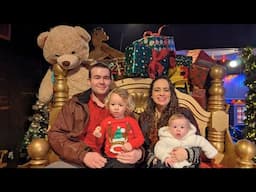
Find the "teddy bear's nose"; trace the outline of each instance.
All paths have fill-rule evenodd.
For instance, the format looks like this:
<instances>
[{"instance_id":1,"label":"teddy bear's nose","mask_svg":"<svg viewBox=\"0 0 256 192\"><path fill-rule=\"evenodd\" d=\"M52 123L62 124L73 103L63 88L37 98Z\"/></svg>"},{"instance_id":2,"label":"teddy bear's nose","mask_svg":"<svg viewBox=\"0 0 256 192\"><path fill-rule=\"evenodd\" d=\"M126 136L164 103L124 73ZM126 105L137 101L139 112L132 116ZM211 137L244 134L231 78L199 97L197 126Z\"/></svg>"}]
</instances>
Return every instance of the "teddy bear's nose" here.
<instances>
[{"instance_id":1,"label":"teddy bear's nose","mask_svg":"<svg viewBox=\"0 0 256 192\"><path fill-rule=\"evenodd\" d=\"M62 62L63 66L68 67L70 64L70 62L68 61L64 61Z\"/></svg>"}]
</instances>

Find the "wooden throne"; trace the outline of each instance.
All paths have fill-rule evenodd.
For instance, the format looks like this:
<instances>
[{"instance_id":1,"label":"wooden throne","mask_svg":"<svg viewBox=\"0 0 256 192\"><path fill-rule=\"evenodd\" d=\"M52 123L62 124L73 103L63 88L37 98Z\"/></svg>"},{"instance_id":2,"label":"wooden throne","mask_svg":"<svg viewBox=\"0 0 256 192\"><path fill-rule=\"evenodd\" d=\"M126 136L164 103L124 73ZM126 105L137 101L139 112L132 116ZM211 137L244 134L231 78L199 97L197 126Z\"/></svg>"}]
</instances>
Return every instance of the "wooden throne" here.
<instances>
[{"instance_id":1,"label":"wooden throne","mask_svg":"<svg viewBox=\"0 0 256 192\"><path fill-rule=\"evenodd\" d=\"M211 78L211 85L208 91L209 92L208 105L207 111L202 108L190 95L179 92L181 91L176 90L180 105L191 109L199 125L201 133L204 136L215 146L220 154L222 154L219 161L225 168L253 168L255 165L252 160L256 153L256 146L246 139L241 140L236 143L233 142L228 129L229 125L228 107L225 103L224 94L225 91L223 85L224 70L220 65L216 65L211 68L210 74ZM135 113L138 115L144 111L148 94L149 87L152 80L148 78L127 78L125 79L115 81L116 86L126 88L134 97L136 105ZM54 86L54 98L50 113L49 130L59 111L64 104L68 97L68 89L65 77L66 73L62 68L55 64L54 69L55 78L56 82ZM32 141L29 147L30 151L30 157L33 159L26 165L29 167L43 167L49 163L56 160L56 156L52 150L49 150L49 145L47 145L47 140L40 139Z\"/></svg>"}]
</instances>

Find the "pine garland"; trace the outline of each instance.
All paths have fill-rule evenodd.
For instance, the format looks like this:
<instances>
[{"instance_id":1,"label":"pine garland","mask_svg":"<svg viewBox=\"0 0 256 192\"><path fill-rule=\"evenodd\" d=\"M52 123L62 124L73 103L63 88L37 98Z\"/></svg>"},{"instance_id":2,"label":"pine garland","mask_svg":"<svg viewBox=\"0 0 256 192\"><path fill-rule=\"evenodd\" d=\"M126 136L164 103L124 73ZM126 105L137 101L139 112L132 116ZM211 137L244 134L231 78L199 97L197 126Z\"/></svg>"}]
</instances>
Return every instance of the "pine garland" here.
<instances>
[{"instance_id":1,"label":"pine garland","mask_svg":"<svg viewBox=\"0 0 256 192\"><path fill-rule=\"evenodd\" d=\"M242 63L243 61L245 67L244 69L244 73L246 77L246 79L244 83L248 88L248 92L246 98L246 106L245 115L246 117L244 121L245 125L245 130L246 138L251 141L255 143L256 143L256 52L254 48L248 47L243 49L242 50ZM256 157L254 157L254 161L256 162Z\"/></svg>"}]
</instances>

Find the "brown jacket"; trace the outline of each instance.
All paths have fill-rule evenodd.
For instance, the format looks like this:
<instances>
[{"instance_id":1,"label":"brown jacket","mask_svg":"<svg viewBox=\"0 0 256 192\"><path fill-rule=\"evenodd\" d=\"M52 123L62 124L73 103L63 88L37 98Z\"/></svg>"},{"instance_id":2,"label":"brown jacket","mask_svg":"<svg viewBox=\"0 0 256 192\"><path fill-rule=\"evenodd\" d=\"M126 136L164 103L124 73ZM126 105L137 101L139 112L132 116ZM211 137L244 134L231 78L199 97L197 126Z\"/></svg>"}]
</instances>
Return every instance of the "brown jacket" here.
<instances>
[{"instance_id":1,"label":"brown jacket","mask_svg":"<svg viewBox=\"0 0 256 192\"><path fill-rule=\"evenodd\" d=\"M92 149L89 147L80 139L82 135L86 134L86 130L84 130L88 121L89 117L88 108L88 104L92 90L88 90L80 94L75 95L72 99L68 100L59 113L57 118L48 133L49 142L54 151L59 155L61 159L69 162L78 164L83 166L83 159L86 153Z\"/></svg>"}]
</instances>

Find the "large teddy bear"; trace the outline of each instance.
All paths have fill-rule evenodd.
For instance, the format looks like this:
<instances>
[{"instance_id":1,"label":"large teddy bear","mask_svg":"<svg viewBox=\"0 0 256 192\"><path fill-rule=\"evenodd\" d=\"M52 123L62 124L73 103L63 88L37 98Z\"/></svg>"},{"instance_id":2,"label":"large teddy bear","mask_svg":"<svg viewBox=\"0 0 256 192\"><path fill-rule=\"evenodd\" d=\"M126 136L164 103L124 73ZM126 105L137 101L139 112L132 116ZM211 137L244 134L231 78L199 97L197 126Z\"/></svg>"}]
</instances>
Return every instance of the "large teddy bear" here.
<instances>
[{"instance_id":1,"label":"large teddy bear","mask_svg":"<svg viewBox=\"0 0 256 192\"><path fill-rule=\"evenodd\" d=\"M45 59L49 64L53 65L57 64L61 66L62 68L67 70L67 83L69 90L69 98L78 93L84 91L90 87L87 82L88 76L88 69L82 64L87 61L89 56L89 42L91 39L91 37L87 31L83 28L78 26L58 25L46 32L43 32L38 36L37 41L38 46L43 49L43 55ZM48 103L52 99L53 93L53 89L54 77L52 69L52 65L48 70L41 82L39 90L38 98L40 102L44 103Z\"/></svg>"}]
</instances>

